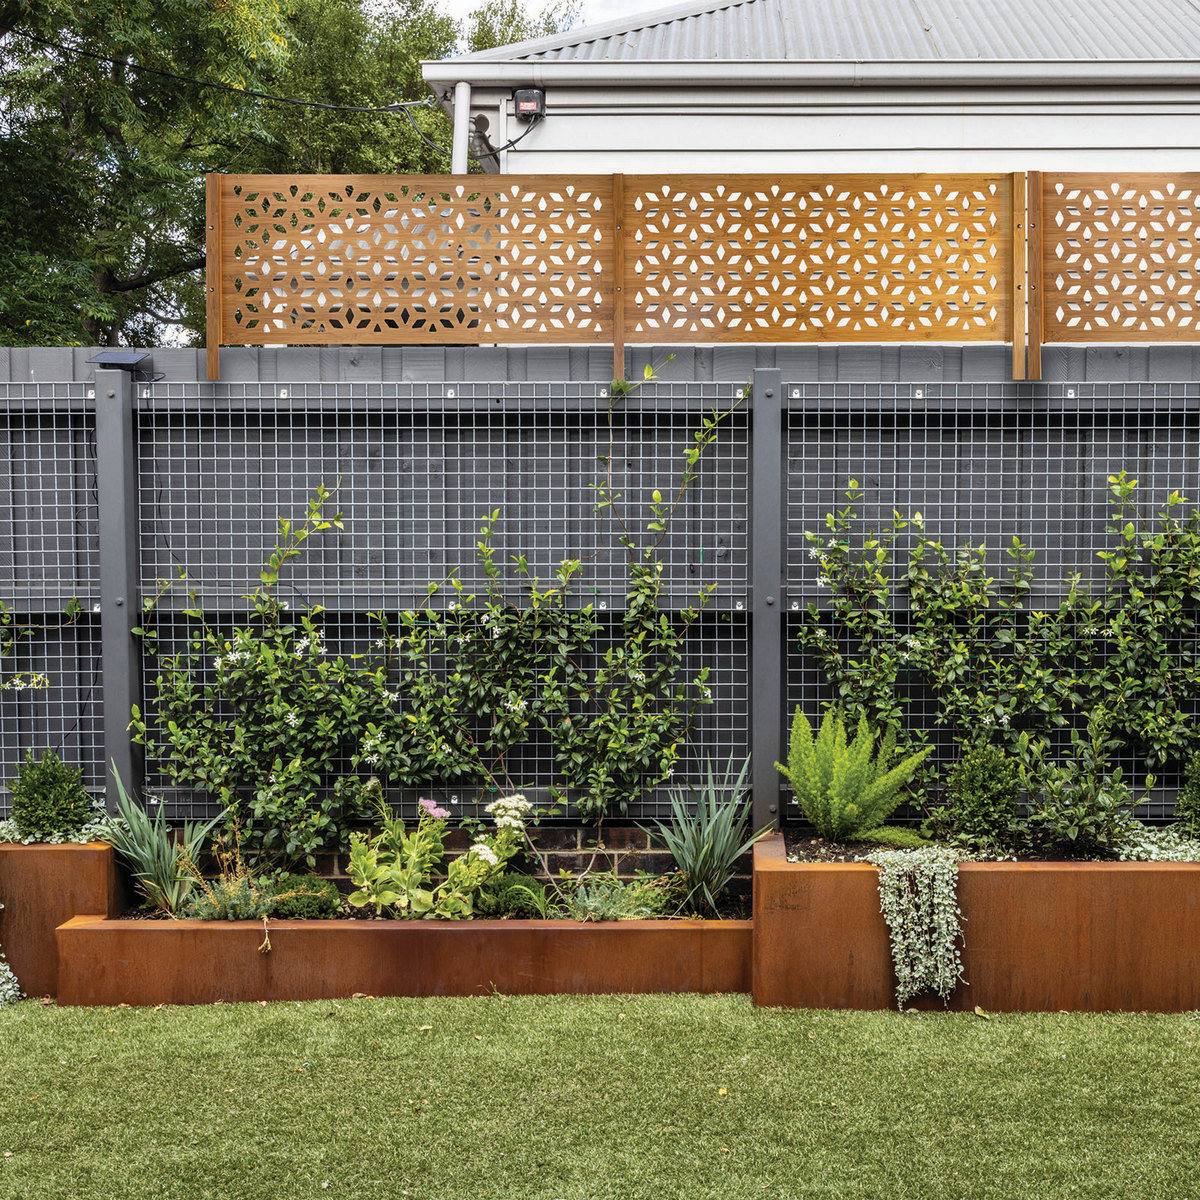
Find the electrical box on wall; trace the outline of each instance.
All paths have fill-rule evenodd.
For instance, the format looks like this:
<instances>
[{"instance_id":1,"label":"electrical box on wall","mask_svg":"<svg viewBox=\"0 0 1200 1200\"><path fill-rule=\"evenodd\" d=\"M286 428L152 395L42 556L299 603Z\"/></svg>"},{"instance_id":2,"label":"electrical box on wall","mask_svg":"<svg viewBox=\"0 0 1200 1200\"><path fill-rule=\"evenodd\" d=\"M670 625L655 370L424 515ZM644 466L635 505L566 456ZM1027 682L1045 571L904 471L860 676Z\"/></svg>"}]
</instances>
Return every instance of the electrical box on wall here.
<instances>
[{"instance_id":1,"label":"electrical box on wall","mask_svg":"<svg viewBox=\"0 0 1200 1200\"><path fill-rule=\"evenodd\" d=\"M515 117L520 120L527 121L544 118L545 114L545 95L542 89L522 89L516 91L513 96Z\"/></svg>"}]
</instances>

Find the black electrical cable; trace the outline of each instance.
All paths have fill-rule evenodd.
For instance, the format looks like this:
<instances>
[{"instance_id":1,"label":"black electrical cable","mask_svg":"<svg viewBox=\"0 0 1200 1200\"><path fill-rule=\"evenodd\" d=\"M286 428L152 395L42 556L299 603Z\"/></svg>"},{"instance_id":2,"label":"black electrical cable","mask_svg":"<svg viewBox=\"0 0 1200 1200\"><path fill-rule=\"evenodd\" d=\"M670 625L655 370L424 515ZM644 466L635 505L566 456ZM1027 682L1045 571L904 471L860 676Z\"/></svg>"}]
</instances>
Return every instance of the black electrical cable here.
<instances>
[{"instance_id":1,"label":"black electrical cable","mask_svg":"<svg viewBox=\"0 0 1200 1200\"><path fill-rule=\"evenodd\" d=\"M342 105L318 101L300 100L216 82L200 80L180 74L129 62L96 52L66 45L19 30L10 30L16 35L38 44L112 65L121 65L138 72L167 78L205 88L223 91L270 102L329 111L369 113L403 113L418 136L426 146L447 158L452 157L451 152L432 141L418 126L410 110L414 108L429 108L434 106L433 98L427 98L417 101L399 102L386 106L364 106ZM502 146L490 149L474 157L498 159L500 153L513 147L526 137L545 118L539 115L531 121L528 129Z\"/></svg>"},{"instance_id":2,"label":"black electrical cable","mask_svg":"<svg viewBox=\"0 0 1200 1200\"><path fill-rule=\"evenodd\" d=\"M16 35L38 44L113 65L125 66L132 70L188 83L203 88L223 91L276 103L334 111L369 113L386 113L407 112L411 108L431 107L434 102L431 97L418 101L400 102L384 107L343 105L325 102L294 99L211 81L198 80L192 77L130 62L97 52L69 46L19 30L10 30Z\"/></svg>"},{"instance_id":3,"label":"black electrical cable","mask_svg":"<svg viewBox=\"0 0 1200 1200\"><path fill-rule=\"evenodd\" d=\"M530 134L544 119L544 115L539 114L531 120L528 128L522 133L500 147L490 148L482 153L474 156L478 159L492 158L497 160L500 153L513 147Z\"/></svg>"}]
</instances>

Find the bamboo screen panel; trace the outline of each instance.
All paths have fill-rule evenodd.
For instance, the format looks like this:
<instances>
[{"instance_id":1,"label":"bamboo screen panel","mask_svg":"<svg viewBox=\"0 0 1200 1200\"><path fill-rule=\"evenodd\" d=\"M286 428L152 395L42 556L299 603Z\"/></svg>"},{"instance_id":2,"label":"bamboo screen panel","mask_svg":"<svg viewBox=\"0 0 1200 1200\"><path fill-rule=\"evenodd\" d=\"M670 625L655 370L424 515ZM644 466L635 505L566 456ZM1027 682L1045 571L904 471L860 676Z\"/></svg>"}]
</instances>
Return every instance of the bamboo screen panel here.
<instances>
[{"instance_id":1,"label":"bamboo screen panel","mask_svg":"<svg viewBox=\"0 0 1200 1200\"><path fill-rule=\"evenodd\" d=\"M1011 176L824 176L625 178L627 340L663 337L675 341L810 341L1011 340L1012 324L1012 185Z\"/></svg>"},{"instance_id":2,"label":"bamboo screen panel","mask_svg":"<svg viewBox=\"0 0 1200 1200\"><path fill-rule=\"evenodd\" d=\"M1118 179L1106 174L1042 175L1041 186L1031 188L1031 199L1041 204L1040 221L1042 295L1040 316L1043 342L1200 341L1200 301L1197 294L1200 174L1126 176Z\"/></svg>"},{"instance_id":3,"label":"bamboo screen panel","mask_svg":"<svg viewBox=\"0 0 1200 1200\"><path fill-rule=\"evenodd\" d=\"M418 176L213 176L209 177L209 259L220 264L219 277L209 279L209 345L480 342L611 340L612 308L611 178L473 177L468 181Z\"/></svg>"}]
</instances>

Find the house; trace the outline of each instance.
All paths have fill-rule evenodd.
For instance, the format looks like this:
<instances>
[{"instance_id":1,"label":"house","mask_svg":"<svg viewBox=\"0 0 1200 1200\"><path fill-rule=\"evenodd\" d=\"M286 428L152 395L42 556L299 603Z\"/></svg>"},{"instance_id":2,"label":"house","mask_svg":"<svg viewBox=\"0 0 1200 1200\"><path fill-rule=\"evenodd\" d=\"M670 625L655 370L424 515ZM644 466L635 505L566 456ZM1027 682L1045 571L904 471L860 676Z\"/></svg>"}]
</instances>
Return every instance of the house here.
<instances>
[{"instance_id":1,"label":"house","mask_svg":"<svg viewBox=\"0 0 1200 1200\"><path fill-rule=\"evenodd\" d=\"M1200 150L1200 8L1189 0L910 0L697 0L635 17L422 65L425 80L456 120L455 173L466 169L467 142L484 170L506 174L1110 171L1155 172L1194 169ZM544 92L545 119L521 120L513 98L519 88Z\"/></svg>"}]
</instances>

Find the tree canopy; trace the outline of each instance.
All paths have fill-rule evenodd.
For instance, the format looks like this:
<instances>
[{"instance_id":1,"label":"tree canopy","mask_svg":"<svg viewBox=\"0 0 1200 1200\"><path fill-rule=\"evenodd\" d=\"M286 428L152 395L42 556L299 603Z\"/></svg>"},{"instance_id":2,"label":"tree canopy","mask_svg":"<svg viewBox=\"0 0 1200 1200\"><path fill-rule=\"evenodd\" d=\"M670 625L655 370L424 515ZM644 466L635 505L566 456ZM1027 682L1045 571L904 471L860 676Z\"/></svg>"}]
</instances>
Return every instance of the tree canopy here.
<instances>
[{"instance_id":1,"label":"tree canopy","mask_svg":"<svg viewBox=\"0 0 1200 1200\"><path fill-rule=\"evenodd\" d=\"M449 161L425 143L402 113L351 112L270 102L246 91L346 107L373 108L427 97L418 62L454 53L463 31L430 0L87 0L0 0L0 344L157 344L172 326L182 331L173 340L203 338L204 172L393 173L446 171ZM531 17L520 0L487 0L468 22L467 45L475 49L550 31L574 16L560 7ZM439 107L413 117L434 144L449 147L451 131Z\"/></svg>"}]
</instances>

